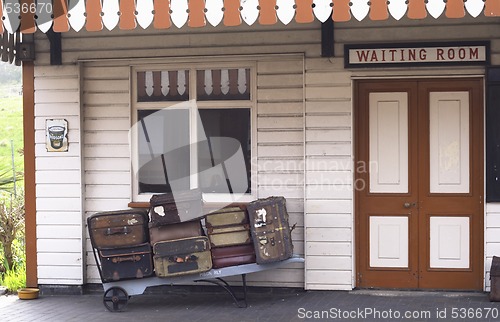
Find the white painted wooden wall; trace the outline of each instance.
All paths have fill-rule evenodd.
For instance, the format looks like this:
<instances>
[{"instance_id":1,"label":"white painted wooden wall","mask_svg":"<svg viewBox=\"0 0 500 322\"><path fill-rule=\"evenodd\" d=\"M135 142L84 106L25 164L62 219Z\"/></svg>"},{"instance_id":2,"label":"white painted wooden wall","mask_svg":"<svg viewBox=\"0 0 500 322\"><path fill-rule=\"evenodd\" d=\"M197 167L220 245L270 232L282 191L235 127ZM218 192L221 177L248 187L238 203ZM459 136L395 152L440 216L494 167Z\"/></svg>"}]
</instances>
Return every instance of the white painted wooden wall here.
<instances>
[{"instance_id":1,"label":"white painted wooden wall","mask_svg":"<svg viewBox=\"0 0 500 322\"><path fill-rule=\"evenodd\" d=\"M354 287L354 254L352 136L352 79L358 77L391 77L442 75L485 74L482 68L440 69L432 68L346 71L343 67L343 44L348 43L429 41L473 39L492 39L492 64L500 64L500 31L496 27L500 20L482 17L475 20L471 18L457 20L428 18L423 20L354 21L335 24L335 58L320 58L320 23L301 25L293 23L285 27L279 24L272 26L209 27L198 29L141 30L88 33L67 32L62 35L63 67L49 67L49 44L44 35L37 34L37 59L35 71L37 142L37 208L39 284L75 284L99 282L85 226L86 216L98 211L125 208L130 200L130 165L127 134L130 123L130 97L129 66L150 58L162 58L165 62L183 56L207 56L230 55L249 55L247 59L257 61L257 111L258 197L283 194L287 199L292 223L297 222L298 226L293 235L296 252L306 256L306 273L301 265L249 276L252 285L304 286L308 289L327 289L348 290ZM42 121L48 118L67 117L70 124L70 153L51 156L43 151ZM500 203L486 206L486 270L490 270L491 256L500 252ZM265 55L299 53L295 56L274 57ZM82 61L81 77L77 64ZM78 127L81 120L85 127Z\"/></svg>"},{"instance_id":2,"label":"white painted wooden wall","mask_svg":"<svg viewBox=\"0 0 500 322\"><path fill-rule=\"evenodd\" d=\"M349 72L344 71L342 58L311 58L306 60L306 134L305 138L306 146L306 213L305 217L306 235L306 285L308 289L352 289L351 277L353 270L352 260L353 242L352 165L352 126L351 81Z\"/></svg>"},{"instance_id":3,"label":"white painted wooden wall","mask_svg":"<svg viewBox=\"0 0 500 322\"><path fill-rule=\"evenodd\" d=\"M486 257L485 262L485 268L486 272L485 277L485 290L489 292L491 283L489 271L490 271L492 259L493 256L500 256L500 203L487 203L486 206L486 215L485 224L486 228L485 233L485 239L486 243L485 248Z\"/></svg>"},{"instance_id":4,"label":"white painted wooden wall","mask_svg":"<svg viewBox=\"0 0 500 322\"><path fill-rule=\"evenodd\" d=\"M37 241L38 284L71 284L82 285L85 280L84 267L85 257L83 247L84 239L82 217L83 202L82 183L81 137L80 132L81 127L79 65L68 65L59 67L51 66L36 66L35 71L35 139L36 173ZM47 152L46 148L45 125L46 119L62 118L67 120L69 129L68 134L69 152Z\"/></svg>"}]
</instances>

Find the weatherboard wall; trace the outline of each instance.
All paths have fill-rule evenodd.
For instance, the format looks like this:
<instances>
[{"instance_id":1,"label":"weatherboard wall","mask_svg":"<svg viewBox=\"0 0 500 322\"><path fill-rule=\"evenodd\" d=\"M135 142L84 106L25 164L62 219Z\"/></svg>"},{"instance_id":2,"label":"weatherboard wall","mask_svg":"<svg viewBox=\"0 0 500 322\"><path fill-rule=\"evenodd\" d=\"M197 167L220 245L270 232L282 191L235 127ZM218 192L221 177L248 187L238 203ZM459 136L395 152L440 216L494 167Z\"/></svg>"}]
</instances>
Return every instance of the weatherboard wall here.
<instances>
[{"instance_id":1,"label":"weatherboard wall","mask_svg":"<svg viewBox=\"0 0 500 322\"><path fill-rule=\"evenodd\" d=\"M355 287L353 193L353 170L352 83L355 78L384 77L407 77L483 75L485 69L476 67L444 68L404 68L345 70L343 64L343 45L347 43L448 41L490 39L492 43L492 62L500 64L500 35L497 18L463 19L459 20L427 18L420 20L350 22L335 24L335 58L321 58L320 23L262 26L217 27L170 29L164 31L151 29L126 31L70 32L62 34L63 66L49 66L49 43L42 33L36 35L37 58L35 72L37 143L37 208L39 284L75 284L100 282L91 250L85 223L86 217L98 211L125 209L131 200L131 166L128 133L131 123L131 66L186 61L213 61L238 60L255 63L257 85L254 126L257 191L256 198L283 194L287 200L292 223L298 223L293 235L296 253L306 255L306 265L295 264L285 269L249 275L251 285L304 286L308 289L328 289L347 290ZM43 123L45 118L69 118L70 130L70 152L63 154L47 154L43 149ZM499 206L491 204L486 207L486 270L500 243L496 235ZM64 260L53 261L51 257L60 254L68 255Z\"/></svg>"}]
</instances>

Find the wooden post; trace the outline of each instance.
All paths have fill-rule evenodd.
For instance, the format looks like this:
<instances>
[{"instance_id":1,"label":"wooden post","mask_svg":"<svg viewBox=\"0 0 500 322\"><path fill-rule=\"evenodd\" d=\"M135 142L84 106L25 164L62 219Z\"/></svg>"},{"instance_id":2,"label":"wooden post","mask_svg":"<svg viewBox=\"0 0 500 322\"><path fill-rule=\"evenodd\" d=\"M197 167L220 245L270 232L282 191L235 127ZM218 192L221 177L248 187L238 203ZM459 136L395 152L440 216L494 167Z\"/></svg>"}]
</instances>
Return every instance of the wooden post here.
<instances>
[{"instance_id":1,"label":"wooden post","mask_svg":"<svg viewBox=\"0 0 500 322\"><path fill-rule=\"evenodd\" d=\"M22 68L23 96L24 156L24 161L25 173L24 177L25 191L25 229L26 251L26 283L28 287L37 287L38 283L37 276L37 263L36 210L35 168L35 127L34 123L35 119L34 106L34 63L25 61Z\"/></svg>"}]
</instances>

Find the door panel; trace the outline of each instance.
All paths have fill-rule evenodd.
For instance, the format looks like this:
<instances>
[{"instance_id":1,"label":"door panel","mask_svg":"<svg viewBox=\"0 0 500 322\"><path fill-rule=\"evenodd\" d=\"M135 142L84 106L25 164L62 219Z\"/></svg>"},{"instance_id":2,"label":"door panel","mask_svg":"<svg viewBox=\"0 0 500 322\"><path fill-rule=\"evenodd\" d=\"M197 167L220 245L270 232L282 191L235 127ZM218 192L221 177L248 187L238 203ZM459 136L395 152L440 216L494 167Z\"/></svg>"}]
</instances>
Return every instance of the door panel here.
<instances>
[{"instance_id":1,"label":"door panel","mask_svg":"<svg viewBox=\"0 0 500 322\"><path fill-rule=\"evenodd\" d=\"M365 182L364 189L356 190L357 287L395 288L460 289L482 290L483 262L483 133L482 120L483 116L482 79L448 79L443 80L414 80L360 81L356 83L356 156L357 168L368 171L356 171L356 183Z\"/></svg>"},{"instance_id":2,"label":"door panel","mask_svg":"<svg viewBox=\"0 0 500 322\"><path fill-rule=\"evenodd\" d=\"M370 192L375 193L387 192L388 193L408 193L408 106L407 93L402 93L370 93L369 114L369 134L370 140L369 144L370 166Z\"/></svg>"},{"instance_id":3,"label":"door panel","mask_svg":"<svg viewBox=\"0 0 500 322\"><path fill-rule=\"evenodd\" d=\"M430 131L429 135L430 149L430 193L469 193L469 92L430 92L430 106L429 117Z\"/></svg>"},{"instance_id":4,"label":"door panel","mask_svg":"<svg viewBox=\"0 0 500 322\"><path fill-rule=\"evenodd\" d=\"M391 267L408 268L409 259L408 256L408 242L409 222L407 216L370 216L370 267Z\"/></svg>"},{"instance_id":5,"label":"door panel","mask_svg":"<svg viewBox=\"0 0 500 322\"><path fill-rule=\"evenodd\" d=\"M469 269L470 264L469 257L470 259L469 239L470 235L469 226L470 222L469 217L456 217L430 216L430 259L429 268L464 268Z\"/></svg>"}]
</instances>

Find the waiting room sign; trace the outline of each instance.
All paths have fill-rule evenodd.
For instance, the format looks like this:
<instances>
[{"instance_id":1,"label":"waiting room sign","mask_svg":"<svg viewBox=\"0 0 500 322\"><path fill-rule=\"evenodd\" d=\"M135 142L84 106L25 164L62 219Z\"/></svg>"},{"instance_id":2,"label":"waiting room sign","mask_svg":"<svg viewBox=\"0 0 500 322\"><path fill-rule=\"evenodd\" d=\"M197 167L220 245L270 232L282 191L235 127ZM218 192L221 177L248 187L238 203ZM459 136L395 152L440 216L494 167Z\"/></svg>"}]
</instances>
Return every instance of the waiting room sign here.
<instances>
[{"instance_id":1,"label":"waiting room sign","mask_svg":"<svg viewBox=\"0 0 500 322\"><path fill-rule=\"evenodd\" d=\"M489 42L464 42L444 43L429 43L421 44L419 43L389 44L349 45L345 45L344 50L345 68L382 67L418 66L427 65L489 65L490 57L490 46Z\"/></svg>"}]
</instances>

